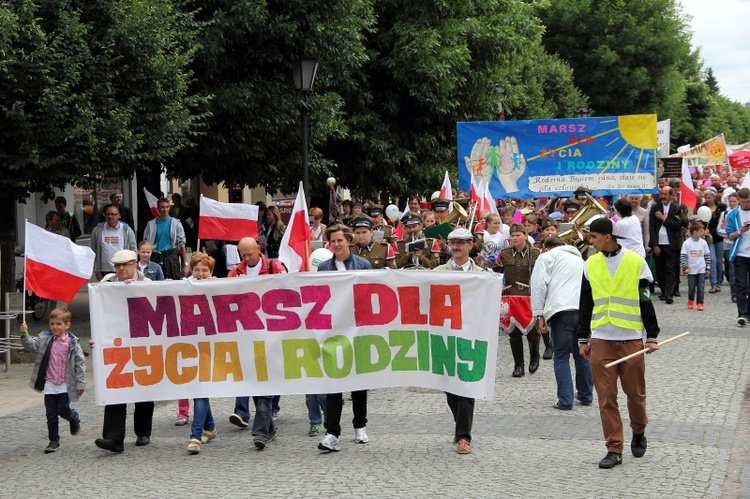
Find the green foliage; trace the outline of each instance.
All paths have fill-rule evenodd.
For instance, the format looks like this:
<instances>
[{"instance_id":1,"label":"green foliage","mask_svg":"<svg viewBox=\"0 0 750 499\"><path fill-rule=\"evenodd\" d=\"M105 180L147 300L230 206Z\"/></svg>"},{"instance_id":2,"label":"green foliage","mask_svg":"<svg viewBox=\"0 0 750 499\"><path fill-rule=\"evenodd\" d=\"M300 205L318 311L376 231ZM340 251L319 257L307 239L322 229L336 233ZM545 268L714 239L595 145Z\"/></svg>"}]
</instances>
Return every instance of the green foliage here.
<instances>
[{"instance_id":1,"label":"green foliage","mask_svg":"<svg viewBox=\"0 0 750 499\"><path fill-rule=\"evenodd\" d=\"M201 175L206 182L255 186L263 185L273 192L280 188L292 193L301 178L300 129L302 98L292 83L291 66L297 56L321 53L323 57L315 84L316 91L306 103L311 110L310 142L313 152L327 139L347 135L349 126L342 112L344 103L339 90L355 87L354 79L366 57L363 41L374 19L370 2L366 0L280 0L274 1L226 0L207 3L198 0L181 2L180 7L184 12L192 12L195 21L201 24L200 49L192 66L196 78L191 87L193 94L213 97L205 110L211 114L206 134L195 138L196 145L179 153L167 164L168 172L183 178ZM313 153L310 167L312 180L326 179L330 161Z\"/></svg>"},{"instance_id":2,"label":"green foliage","mask_svg":"<svg viewBox=\"0 0 750 499\"><path fill-rule=\"evenodd\" d=\"M658 112L659 106L681 85L674 79L672 71L690 57L690 34L685 16L681 14L675 0L573 0L564 2L554 2L539 11L547 30L544 37L544 44L548 51L557 54L572 66L577 86L589 96L592 109L598 115L620 115Z\"/></svg>"},{"instance_id":3,"label":"green foliage","mask_svg":"<svg viewBox=\"0 0 750 499\"><path fill-rule=\"evenodd\" d=\"M513 62L527 45L539 39L542 28L534 17L532 5L516 0L493 0L481 2L416 0L408 2L393 0L378 0L374 6L377 25L366 41L368 59L355 79L356 84L342 91L349 130L345 137L328 141L322 153L336 161L335 173L340 182L360 195L373 195L382 190L395 194L434 191L441 183L445 170L456 171L456 121L495 119L496 96L489 94L495 84L503 82L512 69Z\"/></svg>"},{"instance_id":4,"label":"green foliage","mask_svg":"<svg viewBox=\"0 0 750 499\"><path fill-rule=\"evenodd\" d=\"M712 68L709 67L706 71L706 73L704 81L709 88L710 92L715 95L718 95L720 92L720 88L717 80L713 72Z\"/></svg>"},{"instance_id":5,"label":"green foliage","mask_svg":"<svg viewBox=\"0 0 750 499\"><path fill-rule=\"evenodd\" d=\"M22 200L32 192L48 192L52 188L104 176L129 176L146 162L163 161L188 143L189 134L197 132L199 116L193 110L203 99L187 94L190 73L186 69L194 51L189 19L174 11L169 0L116 0L89 2L71 2L63 0L21 1L0 5L0 55L0 126L4 132L0 140L0 161L4 174L0 179L0 189Z\"/></svg>"}]
</instances>

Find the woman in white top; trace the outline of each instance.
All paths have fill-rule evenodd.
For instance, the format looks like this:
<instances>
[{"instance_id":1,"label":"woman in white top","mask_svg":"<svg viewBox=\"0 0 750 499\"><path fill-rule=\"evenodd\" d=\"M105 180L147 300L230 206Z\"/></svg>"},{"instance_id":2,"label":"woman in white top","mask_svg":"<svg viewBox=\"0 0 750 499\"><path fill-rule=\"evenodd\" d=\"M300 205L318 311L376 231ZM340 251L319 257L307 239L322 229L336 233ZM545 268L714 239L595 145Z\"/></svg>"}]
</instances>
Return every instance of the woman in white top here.
<instances>
[{"instance_id":1,"label":"woman in white top","mask_svg":"<svg viewBox=\"0 0 750 499\"><path fill-rule=\"evenodd\" d=\"M323 241L326 227L322 222L323 216L323 212L320 208L312 207L309 211L309 216L311 236L311 241Z\"/></svg>"},{"instance_id":2,"label":"woman in white top","mask_svg":"<svg viewBox=\"0 0 750 499\"><path fill-rule=\"evenodd\" d=\"M645 254L641 224L638 218L632 215L632 207L630 203L627 199L623 198L616 202L614 208L619 219L616 224L617 226L617 235L621 246L630 250L645 258Z\"/></svg>"}]
</instances>

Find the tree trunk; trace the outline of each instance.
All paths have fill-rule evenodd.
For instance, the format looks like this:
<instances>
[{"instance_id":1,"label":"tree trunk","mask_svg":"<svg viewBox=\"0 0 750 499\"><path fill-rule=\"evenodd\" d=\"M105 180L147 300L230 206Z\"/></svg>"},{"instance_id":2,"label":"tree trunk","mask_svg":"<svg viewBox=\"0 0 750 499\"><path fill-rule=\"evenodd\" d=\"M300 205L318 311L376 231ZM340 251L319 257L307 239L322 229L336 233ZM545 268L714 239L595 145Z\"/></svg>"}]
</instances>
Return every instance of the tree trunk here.
<instances>
[{"instance_id":1,"label":"tree trunk","mask_svg":"<svg viewBox=\"0 0 750 499\"><path fill-rule=\"evenodd\" d=\"M15 261L15 252L17 230L16 223L16 199L12 196L4 196L0 198L0 288L2 305L7 306L4 302L5 293L14 291L16 274Z\"/></svg>"}]
</instances>

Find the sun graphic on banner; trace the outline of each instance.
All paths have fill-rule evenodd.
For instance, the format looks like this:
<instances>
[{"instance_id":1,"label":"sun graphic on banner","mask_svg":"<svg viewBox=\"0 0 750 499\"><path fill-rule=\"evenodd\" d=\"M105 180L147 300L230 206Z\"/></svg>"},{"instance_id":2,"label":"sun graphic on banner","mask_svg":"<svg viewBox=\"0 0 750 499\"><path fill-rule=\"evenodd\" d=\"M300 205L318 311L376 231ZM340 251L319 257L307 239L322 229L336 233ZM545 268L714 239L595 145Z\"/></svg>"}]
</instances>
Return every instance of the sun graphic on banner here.
<instances>
[{"instance_id":1,"label":"sun graphic on banner","mask_svg":"<svg viewBox=\"0 0 750 499\"><path fill-rule=\"evenodd\" d=\"M656 126L656 115L631 115L616 117L617 127L595 135L594 139L617 132L619 136L615 137L606 144L607 149L619 147L617 152L608 162L607 166L599 173L604 173L610 165L624 162L635 165L634 172L638 172L641 167L649 166L655 169L657 143ZM616 121L613 119L600 122L604 124Z\"/></svg>"}]
</instances>

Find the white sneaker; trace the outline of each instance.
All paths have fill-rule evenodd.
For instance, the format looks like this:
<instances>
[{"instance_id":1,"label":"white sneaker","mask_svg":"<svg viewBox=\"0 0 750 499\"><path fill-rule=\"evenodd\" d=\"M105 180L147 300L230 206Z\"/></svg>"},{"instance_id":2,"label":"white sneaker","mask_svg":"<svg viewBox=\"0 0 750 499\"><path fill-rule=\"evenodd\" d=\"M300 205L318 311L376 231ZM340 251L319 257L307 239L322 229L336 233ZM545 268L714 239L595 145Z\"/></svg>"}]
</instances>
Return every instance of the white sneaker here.
<instances>
[{"instance_id":1,"label":"white sneaker","mask_svg":"<svg viewBox=\"0 0 750 499\"><path fill-rule=\"evenodd\" d=\"M747 318L743 317L739 317L737 322L739 326L744 326L746 325L748 321Z\"/></svg>"},{"instance_id":2,"label":"white sneaker","mask_svg":"<svg viewBox=\"0 0 750 499\"><path fill-rule=\"evenodd\" d=\"M333 452L340 450L339 441L337 437L331 434L327 433L323 439L318 445L319 450L325 450Z\"/></svg>"},{"instance_id":3,"label":"white sneaker","mask_svg":"<svg viewBox=\"0 0 750 499\"><path fill-rule=\"evenodd\" d=\"M369 438L366 431L366 427L361 427L363 428L355 428L355 442L357 443L364 444L369 442Z\"/></svg>"}]
</instances>

